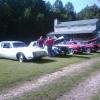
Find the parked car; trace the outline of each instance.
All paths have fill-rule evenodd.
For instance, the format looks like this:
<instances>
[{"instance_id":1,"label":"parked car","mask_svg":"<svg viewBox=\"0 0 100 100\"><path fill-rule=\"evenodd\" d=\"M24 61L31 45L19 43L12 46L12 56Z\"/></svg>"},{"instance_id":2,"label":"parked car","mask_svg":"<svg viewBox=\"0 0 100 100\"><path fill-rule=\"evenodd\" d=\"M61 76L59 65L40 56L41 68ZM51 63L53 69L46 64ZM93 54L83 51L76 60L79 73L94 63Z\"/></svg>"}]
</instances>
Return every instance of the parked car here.
<instances>
[{"instance_id":1,"label":"parked car","mask_svg":"<svg viewBox=\"0 0 100 100\"><path fill-rule=\"evenodd\" d=\"M61 44L55 44L57 45L53 45L52 49L55 55L65 55L69 54L69 48L66 47ZM74 54L70 52L70 55Z\"/></svg>"},{"instance_id":2,"label":"parked car","mask_svg":"<svg viewBox=\"0 0 100 100\"><path fill-rule=\"evenodd\" d=\"M54 56L67 54L68 49L65 47L63 47L56 44L58 43L55 43L52 47L53 54ZM38 45L37 41L32 41L29 45L29 47L34 47L39 48ZM48 46L44 45L43 48L47 53L48 55L47 47Z\"/></svg>"},{"instance_id":3,"label":"parked car","mask_svg":"<svg viewBox=\"0 0 100 100\"><path fill-rule=\"evenodd\" d=\"M94 50L95 52L99 50L100 50L100 37L96 37L90 40L88 40L88 43L90 43L94 45Z\"/></svg>"},{"instance_id":4,"label":"parked car","mask_svg":"<svg viewBox=\"0 0 100 100\"><path fill-rule=\"evenodd\" d=\"M29 47L33 47L38 48L39 46L38 47L38 42L36 41L32 41L29 45Z\"/></svg>"},{"instance_id":5,"label":"parked car","mask_svg":"<svg viewBox=\"0 0 100 100\"><path fill-rule=\"evenodd\" d=\"M24 42L18 41L3 41L1 42L0 43L0 57L3 58L14 59L20 61L18 62L22 62L26 60L32 60L30 59L40 58L46 56L47 54L45 51L45 50L38 48L32 47L28 47Z\"/></svg>"},{"instance_id":6,"label":"parked car","mask_svg":"<svg viewBox=\"0 0 100 100\"><path fill-rule=\"evenodd\" d=\"M94 51L95 51L94 46L92 43L88 43L88 41L76 41L77 44L79 44L82 51L83 52L90 53Z\"/></svg>"},{"instance_id":7,"label":"parked car","mask_svg":"<svg viewBox=\"0 0 100 100\"><path fill-rule=\"evenodd\" d=\"M76 42L72 41L64 41L59 43L55 46L63 47L66 48L67 52L65 53L70 54L71 54L71 55L75 53L81 52L80 44L79 46Z\"/></svg>"},{"instance_id":8,"label":"parked car","mask_svg":"<svg viewBox=\"0 0 100 100\"><path fill-rule=\"evenodd\" d=\"M98 42L97 42L93 44L95 49L95 51L96 51L100 50L100 41Z\"/></svg>"}]
</instances>

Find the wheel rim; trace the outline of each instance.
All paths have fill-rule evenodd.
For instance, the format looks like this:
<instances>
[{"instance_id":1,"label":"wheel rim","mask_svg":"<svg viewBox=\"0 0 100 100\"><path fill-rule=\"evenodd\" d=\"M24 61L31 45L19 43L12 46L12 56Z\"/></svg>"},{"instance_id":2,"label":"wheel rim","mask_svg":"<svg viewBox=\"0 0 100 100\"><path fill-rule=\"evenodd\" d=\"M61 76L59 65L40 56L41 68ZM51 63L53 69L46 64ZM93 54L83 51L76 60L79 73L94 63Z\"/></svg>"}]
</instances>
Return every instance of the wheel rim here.
<instances>
[{"instance_id":1,"label":"wheel rim","mask_svg":"<svg viewBox=\"0 0 100 100\"><path fill-rule=\"evenodd\" d=\"M88 54L92 52L91 51L90 49L86 49L88 50L86 51Z\"/></svg>"},{"instance_id":2,"label":"wheel rim","mask_svg":"<svg viewBox=\"0 0 100 100\"><path fill-rule=\"evenodd\" d=\"M73 55L74 53L73 49L70 49L69 52L70 55Z\"/></svg>"},{"instance_id":3,"label":"wheel rim","mask_svg":"<svg viewBox=\"0 0 100 100\"><path fill-rule=\"evenodd\" d=\"M24 57L21 53L21 55L19 55L19 62L23 62L24 61Z\"/></svg>"}]
</instances>

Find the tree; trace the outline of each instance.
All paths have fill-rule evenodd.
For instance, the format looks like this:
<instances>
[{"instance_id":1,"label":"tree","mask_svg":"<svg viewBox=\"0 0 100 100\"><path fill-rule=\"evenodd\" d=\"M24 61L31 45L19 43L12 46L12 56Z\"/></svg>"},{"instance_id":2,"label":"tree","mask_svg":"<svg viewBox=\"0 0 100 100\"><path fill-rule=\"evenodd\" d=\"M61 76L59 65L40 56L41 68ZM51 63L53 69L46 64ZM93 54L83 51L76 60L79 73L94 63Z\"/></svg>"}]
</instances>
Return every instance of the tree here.
<instances>
[{"instance_id":1,"label":"tree","mask_svg":"<svg viewBox=\"0 0 100 100\"><path fill-rule=\"evenodd\" d=\"M1 12L0 17L0 33L3 33L5 38L5 36L7 36L11 37L12 36L20 36L18 37L23 36L21 37L36 35L38 36L38 34L43 33L45 30L46 26L45 25L46 23L45 19L46 21L45 15L46 17L46 6L44 1L42 0L0 0L0 14Z\"/></svg>"},{"instance_id":2,"label":"tree","mask_svg":"<svg viewBox=\"0 0 100 100\"><path fill-rule=\"evenodd\" d=\"M61 0L56 0L53 6L54 11L60 13L61 12L63 8L63 4Z\"/></svg>"},{"instance_id":3,"label":"tree","mask_svg":"<svg viewBox=\"0 0 100 100\"><path fill-rule=\"evenodd\" d=\"M68 4L65 4L64 10L65 8L66 16L67 20L76 20L76 13L75 13L73 4L70 2L66 3Z\"/></svg>"},{"instance_id":4,"label":"tree","mask_svg":"<svg viewBox=\"0 0 100 100\"><path fill-rule=\"evenodd\" d=\"M100 18L100 8L98 7L96 6L98 5L93 4L95 5L85 7L82 11L78 13L78 18L81 19L89 19L96 18Z\"/></svg>"},{"instance_id":5,"label":"tree","mask_svg":"<svg viewBox=\"0 0 100 100\"><path fill-rule=\"evenodd\" d=\"M69 3L65 4L65 8L66 12L74 12L74 7L72 3L71 2L67 2Z\"/></svg>"},{"instance_id":6,"label":"tree","mask_svg":"<svg viewBox=\"0 0 100 100\"><path fill-rule=\"evenodd\" d=\"M64 14L65 16L65 12L63 4L61 0L56 0L53 5L54 18L58 18L56 19L63 21L65 18Z\"/></svg>"},{"instance_id":7,"label":"tree","mask_svg":"<svg viewBox=\"0 0 100 100\"><path fill-rule=\"evenodd\" d=\"M49 1L44 4L46 4L46 8L47 12L50 11L54 10L53 9L53 8L50 2Z\"/></svg>"}]
</instances>

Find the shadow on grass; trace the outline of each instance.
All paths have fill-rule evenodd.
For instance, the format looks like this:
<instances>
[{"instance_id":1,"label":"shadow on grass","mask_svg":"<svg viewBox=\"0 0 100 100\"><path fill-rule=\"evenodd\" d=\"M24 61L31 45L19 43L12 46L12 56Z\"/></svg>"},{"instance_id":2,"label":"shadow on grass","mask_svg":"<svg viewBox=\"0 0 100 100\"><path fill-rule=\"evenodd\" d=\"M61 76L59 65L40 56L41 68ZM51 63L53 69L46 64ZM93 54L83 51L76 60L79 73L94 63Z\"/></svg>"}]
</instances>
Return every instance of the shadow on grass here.
<instances>
[{"instance_id":1,"label":"shadow on grass","mask_svg":"<svg viewBox=\"0 0 100 100\"><path fill-rule=\"evenodd\" d=\"M56 62L56 60L48 58L40 58L42 59L37 59L27 60L22 63L39 63L37 64L49 63ZM11 60L13 62L17 62L21 63L17 60L11 59L7 59L1 58L0 59L6 61L6 62L10 62L11 64ZM54 57L53 56L53 58L54 58ZM5 62L4 61L4 63L5 63Z\"/></svg>"},{"instance_id":2,"label":"shadow on grass","mask_svg":"<svg viewBox=\"0 0 100 100\"><path fill-rule=\"evenodd\" d=\"M83 52L85 53L78 53L78 55L94 55L91 53L87 53Z\"/></svg>"},{"instance_id":3,"label":"shadow on grass","mask_svg":"<svg viewBox=\"0 0 100 100\"><path fill-rule=\"evenodd\" d=\"M100 53L100 51L95 51L97 52L93 52L96 53Z\"/></svg>"},{"instance_id":4,"label":"shadow on grass","mask_svg":"<svg viewBox=\"0 0 100 100\"><path fill-rule=\"evenodd\" d=\"M89 59L92 58L87 55L94 55L91 53L87 54L89 53L78 53L80 54L76 54L72 57L75 57L83 59Z\"/></svg>"},{"instance_id":5,"label":"shadow on grass","mask_svg":"<svg viewBox=\"0 0 100 100\"><path fill-rule=\"evenodd\" d=\"M90 59L92 57L88 57L80 55L75 55L72 57L75 57L83 59Z\"/></svg>"},{"instance_id":6,"label":"shadow on grass","mask_svg":"<svg viewBox=\"0 0 100 100\"><path fill-rule=\"evenodd\" d=\"M57 61L52 59L47 58L49 59L45 58L40 58L42 59L35 59L24 62L27 63L31 63L29 62L34 63L42 64L45 63L51 63Z\"/></svg>"},{"instance_id":7,"label":"shadow on grass","mask_svg":"<svg viewBox=\"0 0 100 100\"><path fill-rule=\"evenodd\" d=\"M84 55L93 55L91 52L90 54L84 53L78 53L80 54L68 55L59 55L55 57L58 58L58 57L61 58L73 58L74 57L86 59L90 59L91 58Z\"/></svg>"},{"instance_id":8,"label":"shadow on grass","mask_svg":"<svg viewBox=\"0 0 100 100\"><path fill-rule=\"evenodd\" d=\"M72 55L57 55L53 58L67 58L74 57Z\"/></svg>"}]
</instances>

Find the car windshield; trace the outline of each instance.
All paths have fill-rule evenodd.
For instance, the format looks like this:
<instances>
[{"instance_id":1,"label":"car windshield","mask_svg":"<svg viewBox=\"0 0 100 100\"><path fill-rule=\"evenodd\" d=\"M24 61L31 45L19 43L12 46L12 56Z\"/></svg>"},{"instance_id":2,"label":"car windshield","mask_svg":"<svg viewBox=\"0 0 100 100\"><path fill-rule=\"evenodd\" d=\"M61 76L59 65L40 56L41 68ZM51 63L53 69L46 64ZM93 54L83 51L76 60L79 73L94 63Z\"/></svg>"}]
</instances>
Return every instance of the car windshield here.
<instances>
[{"instance_id":1,"label":"car windshield","mask_svg":"<svg viewBox=\"0 0 100 100\"><path fill-rule=\"evenodd\" d=\"M75 42L66 42L66 44L78 44Z\"/></svg>"},{"instance_id":2,"label":"car windshield","mask_svg":"<svg viewBox=\"0 0 100 100\"><path fill-rule=\"evenodd\" d=\"M27 47L27 45L26 44L22 42L17 42L19 43L13 43L13 47L16 48L23 47Z\"/></svg>"},{"instance_id":3,"label":"car windshield","mask_svg":"<svg viewBox=\"0 0 100 100\"><path fill-rule=\"evenodd\" d=\"M77 44L83 45L87 44L87 42L81 41L77 41Z\"/></svg>"},{"instance_id":4,"label":"car windshield","mask_svg":"<svg viewBox=\"0 0 100 100\"><path fill-rule=\"evenodd\" d=\"M79 42L78 40L77 44L85 45L84 44L86 43L82 42Z\"/></svg>"}]
</instances>

